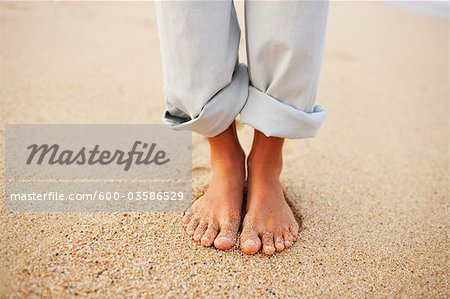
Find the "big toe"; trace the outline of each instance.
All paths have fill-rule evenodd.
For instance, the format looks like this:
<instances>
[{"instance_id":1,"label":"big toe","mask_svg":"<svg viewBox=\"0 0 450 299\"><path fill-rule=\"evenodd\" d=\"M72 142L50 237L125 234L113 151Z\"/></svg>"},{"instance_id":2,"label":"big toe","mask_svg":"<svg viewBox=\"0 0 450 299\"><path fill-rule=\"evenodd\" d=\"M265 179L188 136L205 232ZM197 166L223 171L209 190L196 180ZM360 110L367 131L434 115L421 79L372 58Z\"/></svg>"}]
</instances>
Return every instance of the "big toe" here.
<instances>
[{"instance_id":1,"label":"big toe","mask_svg":"<svg viewBox=\"0 0 450 299\"><path fill-rule=\"evenodd\" d=\"M248 254L254 254L260 250L261 248L261 241L256 232L252 231L251 232L247 232L242 234L240 240L240 246L243 253Z\"/></svg>"},{"instance_id":2,"label":"big toe","mask_svg":"<svg viewBox=\"0 0 450 299\"><path fill-rule=\"evenodd\" d=\"M218 249L223 250L227 250L233 247L236 242L236 238L235 237L233 238L229 236L219 234L219 235L214 241L214 246Z\"/></svg>"},{"instance_id":3,"label":"big toe","mask_svg":"<svg viewBox=\"0 0 450 299\"><path fill-rule=\"evenodd\" d=\"M237 229L234 224L233 226L228 226L222 227L220 232L214 241L214 246L218 249L223 250L227 250L231 248L235 245L237 237Z\"/></svg>"}]
</instances>

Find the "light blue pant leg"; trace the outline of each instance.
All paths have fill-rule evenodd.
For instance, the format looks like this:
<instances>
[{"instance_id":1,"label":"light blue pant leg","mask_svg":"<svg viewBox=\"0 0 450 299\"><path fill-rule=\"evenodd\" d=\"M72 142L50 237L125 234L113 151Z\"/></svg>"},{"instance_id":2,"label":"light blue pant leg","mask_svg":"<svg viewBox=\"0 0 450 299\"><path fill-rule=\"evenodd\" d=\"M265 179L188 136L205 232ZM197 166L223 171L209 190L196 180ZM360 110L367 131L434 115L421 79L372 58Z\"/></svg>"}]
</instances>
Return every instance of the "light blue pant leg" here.
<instances>
[{"instance_id":1,"label":"light blue pant leg","mask_svg":"<svg viewBox=\"0 0 450 299\"><path fill-rule=\"evenodd\" d=\"M163 116L164 122L174 129L185 129L197 132L208 137L214 136L225 130L233 121L239 113L244 105L248 95L248 75L245 65L237 65L240 31L234 6L232 1L206 1L202 2L180 1L156 1L156 8L163 70L164 92L167 108Z\"/></svg>"},{"instance_id":2,"label":"light blue pant leg","mask_svg":"<svg viewBox=\"0 0 450 299\"><path fill-rule=\"evenodd\" d=\"M316 101L316 94L324 46L325 29L328 10L328 2L324 1L246 1L246 28L248 64L250 81L249 96L245 106L241 112L241 121L270 136L290 138L302 138L315 136L325 117L325 111Z\"/></svg>"}]
</instances>

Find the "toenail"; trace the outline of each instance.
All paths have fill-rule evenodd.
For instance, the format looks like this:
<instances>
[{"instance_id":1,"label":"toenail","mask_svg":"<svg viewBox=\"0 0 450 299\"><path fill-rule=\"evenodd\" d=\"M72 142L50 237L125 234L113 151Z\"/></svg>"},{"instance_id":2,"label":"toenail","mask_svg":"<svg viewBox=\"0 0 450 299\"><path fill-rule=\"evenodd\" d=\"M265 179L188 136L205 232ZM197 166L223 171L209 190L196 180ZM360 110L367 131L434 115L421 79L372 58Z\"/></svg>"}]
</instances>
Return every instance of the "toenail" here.
<instances>
[{"instance_id":1,"label":"toenail","mask_svg":"<svg viewBox=\"0 0 450 299\"><path fill-rule=\"evenodd\" d=\"M255 241L251 240L246 240L244 243L244 245L251 247L255 247L257 245Z\"/></svg>"},{"instance_id":2,"label":"toenail","mask_svg":"<svg viewBox=\"0 0 450 299\"><path fill-rule=\"evenodd\" d=\"M218 240L227 241L231 242L232 240L230 238L223 236L217 238Z\"/></svg>"},{"instance_id":3,"label":"toenail","mask_svg":"<svg viewBox=\"0 0 450 299\"><path fill-rule=\"evenodd\" d=\"M201 244L205 246L211 246L212 244L213 243L208 240L202 240Z\"/></svg>"},{"instance_id":4,"label":"toenail","mask_svg":"<svg viewBox=\"0 0 450 299\"><path fill-rule=\"evenodd\" d=\"M269 254L273 254L275 251L275 249L273 245L267 245L269 246L265 246L264 249L264 253Z\"/></svg>"}]
</instances>

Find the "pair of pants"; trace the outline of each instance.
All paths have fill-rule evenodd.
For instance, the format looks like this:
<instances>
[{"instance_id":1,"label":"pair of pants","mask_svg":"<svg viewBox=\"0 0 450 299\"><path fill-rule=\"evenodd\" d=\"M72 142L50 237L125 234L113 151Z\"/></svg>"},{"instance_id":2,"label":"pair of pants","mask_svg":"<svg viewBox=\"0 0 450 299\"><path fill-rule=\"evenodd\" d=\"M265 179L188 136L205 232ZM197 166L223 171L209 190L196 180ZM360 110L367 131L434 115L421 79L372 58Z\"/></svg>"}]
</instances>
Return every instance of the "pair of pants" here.
<instances>
[{"instance_id":1,"label":"pair of pants","mask_svg":"<svg viewBox=\"0 0 450 299\"><path fill-rule=\"evenodd\" d=\"M240 30L233 1L164 1L156 2L157 17L163 70L164 92L166 107L162 120L172 128L191 130L208 137L216 136L230 126L239 113L241 121L262 132L267 136L290 138L303 138L315 136L325 117L325 109L316 102L316 94L323 53L326 22L328 9L328 1L245 1L245 14L248 67L238 62L238 50L240 38Z\"/></svg>"}]
</instances>

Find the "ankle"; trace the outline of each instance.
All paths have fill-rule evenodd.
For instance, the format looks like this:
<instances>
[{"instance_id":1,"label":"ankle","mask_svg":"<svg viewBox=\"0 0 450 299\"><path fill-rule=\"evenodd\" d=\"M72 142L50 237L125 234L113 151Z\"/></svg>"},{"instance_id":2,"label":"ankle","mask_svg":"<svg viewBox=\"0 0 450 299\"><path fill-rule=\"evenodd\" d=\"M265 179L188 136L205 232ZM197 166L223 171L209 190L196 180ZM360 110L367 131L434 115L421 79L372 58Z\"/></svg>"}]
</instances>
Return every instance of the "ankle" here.
<instances>
[{"instance_id":1,"label":"ankle","mask_svg":"<svg viewBox=\"0 0 450 299\"><path fill-rule=\"evenodd\" d=\"M212 172L220 177L224 175L227 177L227 181L235 178L239 180L245 179L245 154L239 142L234 124L232 124L227 130L216 136L208 139L210 150L210 155Z\"/></svg>"},{"instance_id":2,"label":"ankle","mask_svg":"<svg viewBox=\"0 0 450 299\"><path fill-rule=\"evenodd\" d=\"M284 139L276 137L268 137L256 130L251 151L248 157L247 162L248 171L253 175L264 176L268 177L273 178L274 174L278 178L281 172L283 164L282 154L282 150Z\"/></svg>"},{"instance_id":3,"label":"ankle","mask_svg":"<svg viewBox=\"0 0 450 299\"><path fill-rule=\"evenodd\" d=\"M232 152L224 153L219 154L211 152L211 165L214 172L215 169L219 169L226 172L241 173L245 173L245 155L243 149L242 151L238 151L231 153Z\"/></svg>"},{"instance_id":4,"label":"ankle","mask_svg":"<svg viewBox=\"0 0 450 299\"><path fill-rule=\"evenodd\" d=\"M264 153L260 154L260 153L251 152L247 159L247 170L250 177L261 177L259 178L265 177L268 179L278 178L281 174L283 163L281 154L277 155L273 155L270 153Z\"/></svg>"}]
</instances>

